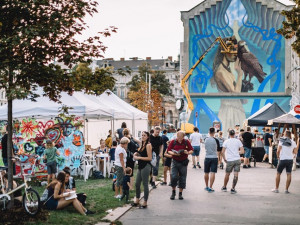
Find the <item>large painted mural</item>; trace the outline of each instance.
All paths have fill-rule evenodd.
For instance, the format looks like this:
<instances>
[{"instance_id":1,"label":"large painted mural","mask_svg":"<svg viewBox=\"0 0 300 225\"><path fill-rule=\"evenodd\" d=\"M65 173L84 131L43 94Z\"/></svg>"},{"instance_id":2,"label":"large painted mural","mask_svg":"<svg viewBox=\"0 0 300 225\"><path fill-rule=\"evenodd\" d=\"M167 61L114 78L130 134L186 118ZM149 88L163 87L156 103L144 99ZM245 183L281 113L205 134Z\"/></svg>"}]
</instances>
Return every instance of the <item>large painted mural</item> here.
<instances>
[{"instance_id":1,"label":"large painted mural","mask_svg":"<svg viewBox=\"0 0 300 225\"><path fill-rule=\"evenodd\" d=\"M198 59L201 54L207 50L217 37L222 37L224 41L229 40L233 42L237 50L237 54L224 54L219 44L213 47L195 70L189 81L189 87L190 93L218 93L219 97L202 98L196 97L191 97L195 107L190 118L189 122L200 128L201 132L207 132L208 128L212 125L213 121L220 121L222 126L222 130L227 130L237 124L243 124L245 119L266 104L276 102L287 111L289 107L289 98L285 97L272 98L259 97L263 93L285 92L285 42L283 37L275 32L280 28L284 18L279 11L274 9L254 0L224 0L222 1L217 1L216 4L200 13L189 20L189 67L191 68ZM230 93L235 93L240 94L251 93L258 97L251 98L239 97L233 98L227 95Z\"/></svg>"},{"instance_id":2,"label":"large painted mural","mask_svg":"<svg viewBox=\"0 0 300 225\"><path fill-rule=\"evenodd\" d=\"M44 153L46 140L49 139L54 143L60 153L60 155L57 160L59 170L63 169L66 165L71 168L73 174L80 174L83 170L83 154L85 150L84 141L84 136L80 129L83 122L79 118L69 119L58 117L57 118L43 121L30 118L14 121L13 142L15 154L19 155L25 173L30 173L32 168L34 168L36 174L42 175L47 173L46 166L42 160ZM6 125L6 121L0 121L1 131ZM16 169L17 174L21 175L19 165L17 164ZM36 156L40 156L37 159L36 167L32 167L35 164ZM2 159L0 159L0 165L3 165Z\"/></svg>"}]
</instances>

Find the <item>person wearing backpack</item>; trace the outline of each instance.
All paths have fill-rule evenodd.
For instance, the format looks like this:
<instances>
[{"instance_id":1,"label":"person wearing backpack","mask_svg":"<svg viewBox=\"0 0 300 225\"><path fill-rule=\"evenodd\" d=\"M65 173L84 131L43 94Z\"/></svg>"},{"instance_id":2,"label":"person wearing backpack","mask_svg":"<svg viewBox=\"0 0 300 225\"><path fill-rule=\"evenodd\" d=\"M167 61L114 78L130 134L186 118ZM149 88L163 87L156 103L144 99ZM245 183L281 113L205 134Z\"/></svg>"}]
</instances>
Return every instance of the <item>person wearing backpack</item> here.
<instances>
[{"instance_id":1,"label":"person wearing backpack","mask_svg":"<svg viewBox=\"0 0 300 225\"><path fill-rule=\"evenodd\" d=\"M135 187L136 187L136 199L134 203L132 203L132 206L138 206L143 209L148 207L147 206L147 202L149 194L149 190L148 183L151 167L150 163L152 160L152 146L149 141L150 135L148 132L144 131L142 134L142 141L141 146L138 150L138 152L134 153L134 159L138 161L138 168ZM144 201L141 207L139 203L139 202L141 191L141 183L143 183L144 191Z\"/></svg>"},{"instance_id":2,"label":"person wearing backpack","mask_svg":"<svg viewBox=\"0 0 300 225\"><path fill-rule=\"evenodd\" d=\"M177 183L179 180L179 200L183 200L182 192L186 187L187 168L189 161L187 156L193 153L193 149L190 142L188 140L184 139L185 133L182 131L178 131L176 140L172 140L168 147L167 151L169 155L172 155L172 159L173 159L171 167L171 178L172 194L170 198L172 200L174 200L176 195L176 189Z\"/></svg>"},{"instance_id":3,"label":"person wearing backpack","mask_svg":"<svg viewBox=\"0 0 300 225\"><path fill-rule=\"evenodd\" d=\"M134 172L135 162L133 158L133 155L136 151L137 153L138 146L139 148L140 141L134 138L130 135L130 131L128 128L124 128L123 133L124 137L126 137L130 140L129 141L127 149L127 156L126 167L128 167L132 169L132 171L130 175L130 180L131 188L133 187L134 181Z\"/></svg>"}]
</instances>

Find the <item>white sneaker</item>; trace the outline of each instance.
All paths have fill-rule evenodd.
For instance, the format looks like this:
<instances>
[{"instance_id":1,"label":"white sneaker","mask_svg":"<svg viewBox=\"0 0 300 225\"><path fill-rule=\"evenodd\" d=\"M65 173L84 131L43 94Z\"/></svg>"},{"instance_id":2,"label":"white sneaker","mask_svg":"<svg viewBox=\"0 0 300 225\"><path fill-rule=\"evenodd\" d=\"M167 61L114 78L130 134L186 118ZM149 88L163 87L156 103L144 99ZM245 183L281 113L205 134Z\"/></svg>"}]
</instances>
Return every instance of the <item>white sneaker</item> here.
<instances>
[{"instance_id":1,"label":"white sneaker","mask_svg":"<svg viewBox=\"0 0 300 225\"><path fill-rule=\"evenodd\" d=\"M279 190L277 189L272 189L271 191L275 193L279 193Z\"/></svg>"},{"instance_id":2,"label":"white sneaker","mask_svg":"<svg viewBox=\"0 0 300 225\"><path fill-rule=\"evenodd\" d=\"M123 196L121 195L117 195L117 197L115 198L119 199Z\"/></svg>"}]
</instances>

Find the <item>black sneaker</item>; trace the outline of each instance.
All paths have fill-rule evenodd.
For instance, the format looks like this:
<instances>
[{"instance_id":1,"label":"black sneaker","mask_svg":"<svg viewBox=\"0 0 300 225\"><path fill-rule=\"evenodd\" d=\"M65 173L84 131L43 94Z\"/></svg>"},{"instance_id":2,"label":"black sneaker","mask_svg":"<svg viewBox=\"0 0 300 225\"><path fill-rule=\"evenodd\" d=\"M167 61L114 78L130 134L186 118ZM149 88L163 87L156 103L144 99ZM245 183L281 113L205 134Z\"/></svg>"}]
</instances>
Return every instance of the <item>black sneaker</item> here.
<instances>
[{"instance_id":1,"label":"black sneaker","mask_svg":"<svg viewBox=\"0 0 300 225\"><path fill-rule=\"evenodd\" d=\"M180 194L179 192L179 200L183 200L184 199L181 192Z\"/></svg>"},{"instance_id":2,"label":"black sneaker","mask_svg":"<svg viewBox=\"0 0 300 225\"><path fill-rule=\"evenodd\" d=\"M87 209L86 215L89 215L94 214L96 213Z\"/></svg>"},{"instance_id":3,"label":"black sneaker","mask_svg":"<svg viewBox=\"0 0 300 225\"><path fill-rule=\"evenodd\" d=\"M226 192L227 192L227 188L223 186L221 189L221 191Z\"/></svg>"},{"instance_id":4,"label":"black sneaker","mask_svg":"<svg viewBox=\"0 0 300 225\"><path fill-rule=\"evenodd\" d=\"M195 166L194 164L193 169L196 169L196 165Z\"/></svg>"},{"instance_id":5,"label":"black sneaker","mask_svg":"<svg viewBox=\"0 0 300 225\"><path fill-rule=\"evenodd\" d=\"M236 194L238 192L234 189L231 189L231 194Z\"/></svg>"},{"instance_id":6,"label":"black sneaker","mask_svg":"<svg viewBox=\"0 0 300 225\"><path fill-rule=\"evenodd\" d=\"M159 184L163 185L167 185L167 182L162 182Z\"/></svg>"},{"instance_id":7,"label":"black sneaker","mask_svg":"<svg viewBox=\"0 0 300 225\"><path fill-rule=\"evenodd\" d=\"M243 168L248 168L247 165L243 165Z\"/></svg>"},{"instance_id":8,"label":"black sneaker","mask_svg":"<svg viewBox=\"0 0 300 225\"><path fill-rule=\"evenodd\" d=\"M251 165L249 163L248 168L251 168Z\"/></svg>"},{"instance_id":9,"label":"black sneaker","mask_svg":"<svg viewBox=\"0 0 300 225\"><path fill-rule=\"evenodd\" d=\"M155 182L152 182L151 185L154 190L156 187Z\"/></svg>"},{"instance_id":10,"label":"black sneaker","mask_svg":"<svg viewBox=\"0 0 300 225\"><path fill-rule=\"evenodd\" d=\"M172 195L170 196L170 200L174 200L176 195L176 192L172 192Z\"/></svg>"},{"instance_id":11,"label":"black sneaker","mask_svg":"<svg viewBox=\"0 0 300 225\"><path fill-rule=\"evenodd\" d=\"M201 168L200 164L198 163L197 165L199 169Z\"/></svg>"}]
</instances>

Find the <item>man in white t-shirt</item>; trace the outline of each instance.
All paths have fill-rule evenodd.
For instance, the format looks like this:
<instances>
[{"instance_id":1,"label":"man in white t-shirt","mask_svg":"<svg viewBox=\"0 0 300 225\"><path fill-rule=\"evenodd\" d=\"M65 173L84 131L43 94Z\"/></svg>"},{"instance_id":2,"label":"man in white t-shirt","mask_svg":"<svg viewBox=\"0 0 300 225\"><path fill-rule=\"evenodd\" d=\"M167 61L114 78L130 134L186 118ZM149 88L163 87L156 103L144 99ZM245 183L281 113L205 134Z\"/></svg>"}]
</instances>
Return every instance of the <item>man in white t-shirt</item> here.
<instances>
[{"instance_id":1,"label":"man in white t-shirt","mask_svg":"<svg viewBox=\"0 0 300 225\"><path fill-rule=\"evenodd\" d=\"M286 130L283 138L280 138L277 151L277 156L279 160L279 164L277 168L276 183L276 187L272 191L272 192L277 193L279 193L279 189L278 191L280 181L280 177L283 170L284 169L286 169L287 177L285 193L287 194L289 193L288 189L290 185L291 181L291 173L293 165L293 161L294 155L298 153L297 152L299 147L299 138L298 141L298 147L296 144L291 138L291 132L288 130Z\"/></svg>"},{"instance_id":2,"label":"man in white t-shirt","mask_svg":"<svg viewBox=\"0 0 300 225\"><path fill-rule=\"evenodd\" d=\"M195 157L197 158L197 165L200 169L201 168L199 160L200 148L200 146L202 142L202 136L199 132L199 129L196 127L194 127L194 133L191 134L189 139L190 139L191 144L194 150L192 154L193 168L197 169L196 168L196 164Z\"/></svg>"},{"instance_id":3,"label":"man in white t-shirt","mask_svg":"<svg viewBox=\"0 0 300 225\"><path fill-rule=\"evenodd\" d=\"M238 139L235 138L235 131L230 129L229 134L230 138L226 140L223 144L222 155L225 162L227 163L226 168L226 172L224 180L224 185L221 190L225 192L227 191L227 184L229 180L230 175L234 168L234 175L232 187L231 192L233 194L237 193L236 192L235 188L238 180L238 174L240 171L241 162L240 158L240 154L244 154L244 150L242 142ZM226 153L226 158L225 155L225 151Z\"/></svg>"}]
</instances>

